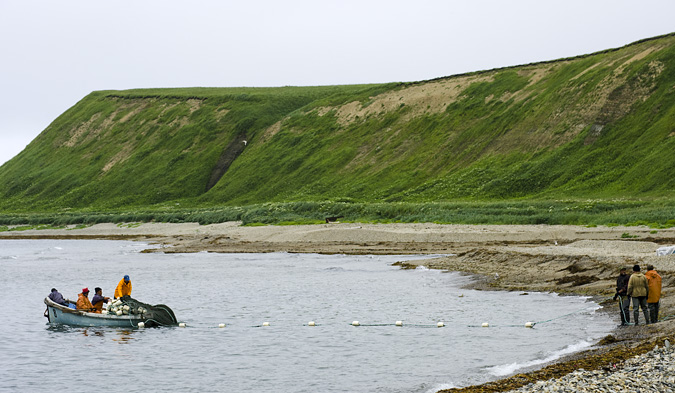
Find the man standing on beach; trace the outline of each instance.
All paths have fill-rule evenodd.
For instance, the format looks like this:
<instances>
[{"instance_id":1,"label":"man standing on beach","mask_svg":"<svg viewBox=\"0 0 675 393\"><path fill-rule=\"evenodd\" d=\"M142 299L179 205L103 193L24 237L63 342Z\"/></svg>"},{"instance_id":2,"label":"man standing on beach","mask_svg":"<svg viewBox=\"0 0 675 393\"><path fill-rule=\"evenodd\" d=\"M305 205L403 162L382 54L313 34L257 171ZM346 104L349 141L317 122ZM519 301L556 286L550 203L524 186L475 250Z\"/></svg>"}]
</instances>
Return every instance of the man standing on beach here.
<instances>
[{"instance_id":1,"label":"man standing on beach","mask_svg":"<svg viewBox=\"0 0 675 393\"><path fill-rule=\"evenodd\" d=\"M648 265L645 275L648 281L649 291L647 302L648 307L651 320L651 323L656 323L658 320L659 307L660 303L661 289L662 278L656 271L653 265Z\"/></svg>"},{"instance_id":2,"label":"man standing on beach","mask_svg":"<svg viewBox=\"0 0 675 393\"><path fill-rule=\"evenodd\" d=\"M619 301L621 320L621 326L626 326L630 321L630 316L629 312L630 304L630 298L627 294L628 284L630 277L627 273L627 268L621 268L619 277L617 279L616 289L616 293L614 297L615 301L618 296Z\"/></svg>"},{"instance_id":3,"label":"man standing on beach","mask_svg":"<svg viewBox=\"0 0 675 393\"><path fill-rule=\"evenodd\" d=\"M641 307L644 315L646 324L650 324L649 312L647 308L647 299L649 292L648 281L644 274L640 273L640 265L633 265L633 273L629 279L627 292L628 296L632 297L634 318L635 320L635 325L639 325L639 308Z\"/></svg>"}]
</instances>

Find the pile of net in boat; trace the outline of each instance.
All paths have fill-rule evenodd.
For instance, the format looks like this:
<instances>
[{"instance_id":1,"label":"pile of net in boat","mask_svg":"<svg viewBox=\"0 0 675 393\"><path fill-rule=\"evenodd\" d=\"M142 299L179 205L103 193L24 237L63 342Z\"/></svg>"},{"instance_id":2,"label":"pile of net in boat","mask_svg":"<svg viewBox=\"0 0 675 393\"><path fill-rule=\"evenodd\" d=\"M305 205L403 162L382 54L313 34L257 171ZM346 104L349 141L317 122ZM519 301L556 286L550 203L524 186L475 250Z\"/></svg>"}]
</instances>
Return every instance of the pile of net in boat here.
<instances>
[{"instance_id":1,"label":"pile of net in boat","mask_svg":"<svg viewBox=\"0 0 675 393\"><path fill-rule=\"evenodd\" d=\"M141 302L128 296L124 296L115 300L108 306L107 313L119 315L136 315L143 318L146 327L174 325L178 324L176 317L172 310L167 306L162 304L152 305Z\"/></svg>"}]
</instances>

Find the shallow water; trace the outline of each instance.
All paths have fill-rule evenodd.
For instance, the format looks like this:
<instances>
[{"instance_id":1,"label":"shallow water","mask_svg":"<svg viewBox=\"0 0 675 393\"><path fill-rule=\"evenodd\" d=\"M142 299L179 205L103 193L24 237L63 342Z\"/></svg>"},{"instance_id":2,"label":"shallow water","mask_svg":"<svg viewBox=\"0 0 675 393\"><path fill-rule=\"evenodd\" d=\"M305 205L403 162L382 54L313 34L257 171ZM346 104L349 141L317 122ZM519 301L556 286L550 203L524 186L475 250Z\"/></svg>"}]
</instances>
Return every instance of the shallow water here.
<instances>
[{"instance_id":1,"label":"shallow water","mask_svg":"<svg viewBox=\"0 0 675 393\"><path fill-rule=\"evenodd\" d=\"M460 274L421 269L410 271L391 266L394 261L421 258L412 256L359 256L300 254L140 254L147 244L115 241L2 240L0 244L0 275L3 279L0 307L4 322L0 327L0 391L68 391L98 389L123 392L171 391L380 392L428 392L487 381L586 347L613 329L614 321L594 310L598 307L582 297L561 297L554 294L474 291L460 288L471 279ZM51 326L46 323L43 300L53 286L73 300L83 287L102 287L108 297L123 274L131 275L134 298L151 304L167 303L187 328L128 329ZM554 320L529 329L523 327L525 322ZM444 321L445 328L436 328L437 321ZM363 326L350 326L357 319ZM479 327L489 321L491 328ZM400 319L404 327L394 326ZM306 326L312 320L317 326Z\"/></svg>"}]
</instances>

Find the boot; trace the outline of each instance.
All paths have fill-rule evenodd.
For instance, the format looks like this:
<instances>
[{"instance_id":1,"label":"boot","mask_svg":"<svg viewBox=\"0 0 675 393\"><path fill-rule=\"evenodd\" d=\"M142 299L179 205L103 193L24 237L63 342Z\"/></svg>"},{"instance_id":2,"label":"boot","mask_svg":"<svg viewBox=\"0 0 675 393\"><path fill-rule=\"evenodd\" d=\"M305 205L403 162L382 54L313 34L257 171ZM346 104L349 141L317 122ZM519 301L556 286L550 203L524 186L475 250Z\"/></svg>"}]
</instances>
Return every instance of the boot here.
<instances>
[{"instance_id":1,"label":"boot","mask_svg":"<svg viewBox=\"0 0 675 393\"><path fill-rule=\"evenodd\" d=\"M628 306L626 309L625 307L623 314L625 318L626 324L629 324L630 322L630 312Z\"/></svg>"}]
</instances>

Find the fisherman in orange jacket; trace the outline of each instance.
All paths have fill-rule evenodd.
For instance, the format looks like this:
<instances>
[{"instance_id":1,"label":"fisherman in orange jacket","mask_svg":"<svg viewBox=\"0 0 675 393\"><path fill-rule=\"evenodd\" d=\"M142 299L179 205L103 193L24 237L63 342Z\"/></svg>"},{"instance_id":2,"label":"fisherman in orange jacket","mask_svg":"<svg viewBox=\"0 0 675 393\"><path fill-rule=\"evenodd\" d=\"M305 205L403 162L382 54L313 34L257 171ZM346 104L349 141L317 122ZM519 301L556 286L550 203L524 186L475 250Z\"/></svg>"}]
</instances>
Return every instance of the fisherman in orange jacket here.
<instances>
[{"instance_id":1,"label":"fisherman in orange jacket","mask_svg":"<svg viewBox=\"0 0 675 393\"><path fill-rule=\"evenodd\" d=\"M88 298L89 291L88 288L83 288L82 293L78 294L78 299L76 303L76 309L79 310L86 311L90 312L94 310L94 308L92 304Z\"/></svg>"},{"instance_id":2,"label":"fisherman in orange jacket","mask_svg":"<svg viewBox=\"0 0 675 393\"><path fill-rule=\"evenodd\" d=\"M119 283L114 293L114 298L120 298L124 296L130 296L131 294L132 288L132 284L131 284L129 275L125 275L124 277Z\"/></svg>"},{"instance_id":3,"label":"fisherman in orange jacket","mask_svg":"<svg viewBox=\"0 0 675 393\"><path fill-rule=\"evenodd\" d=\"M660 300L662 284L662 279L660 275L655 270L653 265L648 265L645 275L648 281L649 291L647 301L651 323L656 323L658 319Z\"/></svg>"}]
</instances>

